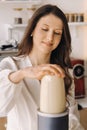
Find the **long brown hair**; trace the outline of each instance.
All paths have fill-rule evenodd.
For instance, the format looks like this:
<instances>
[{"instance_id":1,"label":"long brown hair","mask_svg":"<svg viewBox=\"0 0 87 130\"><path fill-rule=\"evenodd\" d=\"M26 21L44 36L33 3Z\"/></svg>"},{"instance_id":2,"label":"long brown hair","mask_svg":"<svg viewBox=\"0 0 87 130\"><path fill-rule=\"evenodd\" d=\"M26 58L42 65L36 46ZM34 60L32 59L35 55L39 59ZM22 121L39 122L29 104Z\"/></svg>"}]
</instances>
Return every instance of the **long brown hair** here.
<instances>
[{"instance_id":1,"label":"long brown hair","mask_svg":"<svg viewBox=\"0 0 87 130\"><path fill-rule=\"evenodd\" d=\"M63 14L62 10L57 7L58 6L48 4L46 5L44 5L36 10L36 11L33 15L29 22L27 27L26 28L24 36L20 44L19 45L19 51L18 55L27 55L31 52L33 45L32 37L31 35L37 24L41 17L45 16L46 15L52 14L56 16L62 20L63 24L63 31L60 43L56 49L52 51L50 61L50 63L55 64L57 64L61 66L65 71L66 76L64 80L65 80L65 83L66 93L68 93L69 88L72 82L71 78L68 71L68 68L71 67L70 57L71 49L71 38L69 29L66 17L64 13Z\"/></svg>"}]
</instances>

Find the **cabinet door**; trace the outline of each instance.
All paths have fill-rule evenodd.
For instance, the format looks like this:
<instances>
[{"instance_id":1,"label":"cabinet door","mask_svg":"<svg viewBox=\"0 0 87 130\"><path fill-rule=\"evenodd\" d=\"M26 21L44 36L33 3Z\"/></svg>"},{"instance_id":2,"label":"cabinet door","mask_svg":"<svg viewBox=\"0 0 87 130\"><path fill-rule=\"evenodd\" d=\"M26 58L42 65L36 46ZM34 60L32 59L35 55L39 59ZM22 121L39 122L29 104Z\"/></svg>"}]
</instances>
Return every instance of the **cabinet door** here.
<instances>
[{"instance_id":1,"label":"cabinet door","mask_svg":"<svg viewBox=\"0 0 87 130\"><path fill-rule=\"evenodd\" d=\"M86 130L87 130L87 108L85 109L80 110L80 119L81 123L85 129Z\"/></svg>"},{"instance_id":2,"label":"cabinet door","mask_svg":"<svg viewBox=\"0 0 87 130\"><path fill-rule=\"evenodd\" d=\"M0 117L0 130L6 130L6 117L2 117L1 119Z\"/></svg>"}]
</instances>

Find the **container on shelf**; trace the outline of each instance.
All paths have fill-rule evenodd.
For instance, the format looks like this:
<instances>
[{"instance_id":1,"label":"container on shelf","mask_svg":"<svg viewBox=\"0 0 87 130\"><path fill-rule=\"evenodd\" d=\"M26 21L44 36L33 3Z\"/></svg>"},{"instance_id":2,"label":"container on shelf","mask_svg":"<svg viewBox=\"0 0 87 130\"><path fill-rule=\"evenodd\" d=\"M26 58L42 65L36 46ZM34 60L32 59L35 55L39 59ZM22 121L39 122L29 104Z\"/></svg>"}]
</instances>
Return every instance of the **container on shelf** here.
<instances>
[{"instance_id":1,"label":"container on shelf","mask_svg":"<svg viewBox=\"0 0 87 130\"><path fill-rule=\"evenodd\" d=\"M75 14L73 13L67 13L65 14L68 22L76 22L75 18Z\"/></svg>"},{"instance_id":2,"label":"container on shelf","mask_svg":"<svg viewBox=\"0 0 87 130\"><path fill-rule=\"evenodd\" d=\"M83 22L84 20L84 14L82 13L77 13L76 16L76 22Z\"/></svg>"},{"instance_id":3,"label":"container on shelf","mask_svg":"<svg viewBox=\"0 0 87 130\"><path fill-rule=\"evenodd\" d=\"M35 5L33 5L31 6L26 8L27 10L28 20L29 22L29 20L32 16L35 10L37 9Z\"/></svg>"},{"instance_id":4,"label":"container on shelf","mask_svg":"<svg viewBox=\"0 0 87 130\"><path fill-rule=\"evenodd\" d=\"M65 14L68 22L84 22L84 13L67 13Z\"/></svg>"},{"instance_id":5,"label":"container on shelf","mask_svg":"<svg viewBox=\"0 0 87 130\"><path fill-rule=\"evenodd\" d=\"M22 24L23 22L23 20L21 12L23 9L24 8L14 8L15 14L14 20L14 24Z\"/></svg>"}]
</instances>

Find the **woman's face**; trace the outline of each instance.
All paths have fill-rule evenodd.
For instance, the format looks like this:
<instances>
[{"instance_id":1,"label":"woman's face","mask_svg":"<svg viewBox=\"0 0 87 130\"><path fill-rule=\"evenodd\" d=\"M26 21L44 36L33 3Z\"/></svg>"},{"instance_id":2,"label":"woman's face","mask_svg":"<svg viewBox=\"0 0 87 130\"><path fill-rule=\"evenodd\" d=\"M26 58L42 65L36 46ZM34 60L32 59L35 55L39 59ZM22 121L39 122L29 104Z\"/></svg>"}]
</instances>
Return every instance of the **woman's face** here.
<instances>
[{"instance_id":1,"label":"woman's face","mask_svg":"<svg viewBox=\"0 0 87 130\"><path fill-rule=\"evenodd\" d=\"M62 36L63 28L63 23L61 19L56 16L52 14L48 14L50 15L47 15L41 18L37 24L32 34L33 36L33 50L35 50L46 53L51 53L59 44Z\"/></svg>"}]
</instances>

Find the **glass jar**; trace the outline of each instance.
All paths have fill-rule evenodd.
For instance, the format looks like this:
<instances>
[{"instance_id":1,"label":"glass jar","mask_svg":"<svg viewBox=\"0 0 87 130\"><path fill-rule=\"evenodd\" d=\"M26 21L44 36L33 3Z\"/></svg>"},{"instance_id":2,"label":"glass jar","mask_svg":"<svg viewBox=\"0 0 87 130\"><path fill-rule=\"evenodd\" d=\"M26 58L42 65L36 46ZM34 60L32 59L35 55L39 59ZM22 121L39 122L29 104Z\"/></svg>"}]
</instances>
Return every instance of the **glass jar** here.
<instances>
[{"instance_id":1,"label":"glass jar","mask_svg":"<svg viewBox=\"0 0 87 130\"><path fill-rule=\"evenodd\" d=\"M83 22L84 20L84 14L82 13L78 13L76 17L76 22Z\"/></svg>"},{"instance_id":2,"label":"glass jar","mask_svg":"<svg viewBox=\"0 0 87 130\"><path fill-rule=\"evenodd\" d=\"M14 8L15 14L14 20L14 24L22 24L23 22L21 11L24 9L22 8Z\"/></svg>"},{"instance_id":3,"label":"glass jar","mask_svg":"<svg viewBox=\"0 0 87 130\"><path fill-rule=\"evenodd\" d=\"M74 22L74 15L75 14L71 13L69 15L68 21L70 22Z\"/></svg>"},{"instance_id":4,"label":"glass jar","mask_svg":"<svg viewBox=\"0 0 87 130\"><path fill-rule=\"evenodd\" d=\"M33 5L29 7L27 7L28 17L28 21L29 21L33 14L36 9L37 8Z\"/></svg>"}]
</instances>

